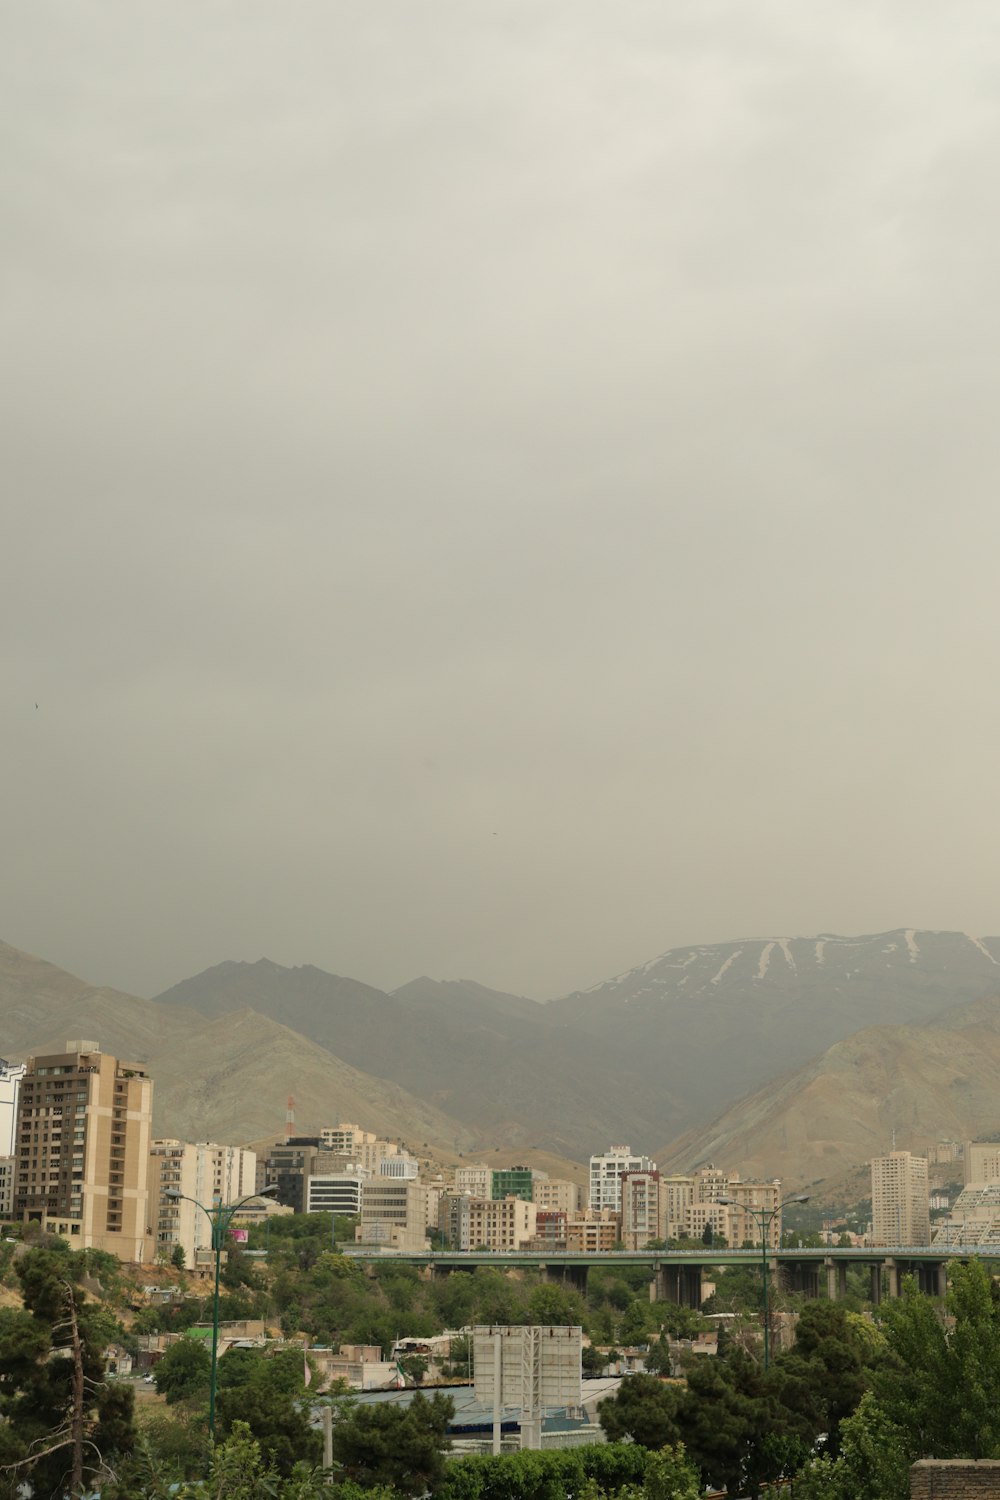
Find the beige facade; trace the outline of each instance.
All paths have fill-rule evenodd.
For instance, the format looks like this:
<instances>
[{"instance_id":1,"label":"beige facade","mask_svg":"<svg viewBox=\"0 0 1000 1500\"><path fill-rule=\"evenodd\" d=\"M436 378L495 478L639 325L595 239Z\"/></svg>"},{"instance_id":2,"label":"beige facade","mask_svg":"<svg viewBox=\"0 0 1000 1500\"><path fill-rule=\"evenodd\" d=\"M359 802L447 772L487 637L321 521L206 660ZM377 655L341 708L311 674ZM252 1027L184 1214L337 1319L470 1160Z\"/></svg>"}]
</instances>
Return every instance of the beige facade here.
<instances>
[{"instance_id":1,"label":"beige facade","mask_svg":"<svg viewBox=\"0 0 1000 1500\"><path fill-rule=\"evenodd\" d=\"M45 1229L65 1237L75 1249L94 1248L110 1252L125 1261L142 1262L151 1259L152 1235L148 1182L153 1084L142 1064L122 1061L101 1052L96 1042L69 1041L64 1052L30 1058L19 1091L17 1122L17 1175L13 1213L18 1220L40 1222Z\"/></svg>"},{"instance_id":2,"label":"beige facade","mask_svg":"<svg viewBox=\"0 0 1000 1500\"><path fill-rule=\"evenodd\" d=\"M576 1253L603 1253L613 1250L620 1240L620 1216L613 1210L585 1211L567 1219L565 1229L567 1250Z\"/></svg>"},{"instance_id":3,"label":"beige facade","mask_svg":"<svg viewBox=\"0 0 1000 1500\"><path fill-rule=\"evenodd\" d=\"M590 1156L588 1207L595 1212L610 1210L617 1213L621 1207L621 1179L625 1172L646 1172L656 1170L656 1163L647 1157L634 1155L629 1145L613 1145L606 1154Z\"/></svg>"},{"instance_id":4,"label":"beige facade","mask_svg":"<svg viewBox=\"0 0 1000 1500\"><path fill-rule=\"evenodd\" d=\"M666 1224L666 1234L668 1238L680 1238L686 1235L685 1218L685 1210L695 1199L695 1183L694 1176L675 1175L661 1176L661 1193L663 1198Z\"/></svg>"},{"instance_id":5,"label":"beige facade","mask_svg":"<svg viewBox=\"0 0 1000 1500\"><path fill-rule=\"evenodd\" d=\"M456 1168L454 1182L456 1193L479 1198L490 1198L492 1193L492 1169L483 1163L471 1163Z\"/></svg>"},{"instance_id":6,"label":"beige facade","mask_svg":"<svg viewBox=\"0 0 1000 1500\"><path fill-rule=\"evenodd\" d=\"M362 1197L361 1220L355 1232L359 1243L392 1246L401 1250L417 1252L427 1248L427 1232L431 1202L428 1190L423 1184L405 1179L374 1177L365 1182Z\"/></svg>"},{"instance_id":7,"label":"beige facade","mask_svg":"<svg viewBox=\"0 0 1000 1500\"><path fill-rule=\"evenodd\" d=\"M494 1251L521 1250L535 1233L537 1209L535 1204L513 1196L501 1199L483 1198L469 1198L469 1229L470 1249L484 1247Z\"/></svg>"},{"instance_id":8,"label":"beige facade","mask_svg":"<svg viewBox=\"0 0 1000 1500\"><path fill-rule=\"evenodd\" d=\"M874 1158L871 1163L872 1203L872 1243L876 1245L925 1245L930 1243L928 1164L926 1158L914 1156L908 1151L894 1151L882 1157Z\"/></svg>"},{"instance_id":9,"label":"beige facade","mask_svg":"<svg viewBox=\"0 0 1000 1500\"><path fill-rule=\"evenodd\" d=\"M659 1171L638 1171L624 1173L621 1183L621 1240L627 1250L642 1250L650 1241L666 1239L666 1205L662 1189Z\"/></svg>"},{"instance_id":10,"label":"beige facade","mask_svg":"<svg viewBox=\"0 0 1000 1500\"><path fill-rule=\"evenodd\" d=\"M765 1233L768 1246L775 1249L780 1248L782 1231L781 1216L778 1210L781 1200L781 1181L763 1182L743 1181L737 1174L727 1177L726 1195L737 1200L729 1209L730 1220L729 1243L736 1248L746 1245L760 1246L762 1227Z\"/></svg>"},{"instance_id":11,"label":"beige facade","mask_svg":"<svg viewBox=\"0 0 1000 1500\"><path fill-rule=\"evenodd\" d=\"M149 1191L156 1251L170 1255L178 1244L183 1248L187 1267L195 1265L196 1251L211 1248L211 1228L207 1215L197 1204L209 1209L216 1203L232 1204L255 1192L256 1154L244 1148L212 1143L187 1143L172 1139L153 1140L150 1148L149 1171ZM183 1194L182 1200L168 1196L171 1191Z\"/></svg>"},{"instance_id":12,"label":"beige facade","mask_svg":"<svg viewBox=\"0 0 1000 1500\"><path fill-rule=\"evenodd\" d=\"M694 1240L704 1239L706 1228L710 1226L714 1237L723 1239L728 1244L733 1244L731 1211L727 1206L713 1201L706 1202L693 1202L687 1205L684 1212L682 1237Z\"/></svg>"},{"instance_id":13,"label":"beige facade","mask_svg":"<svg viewBox=\"0 0 1000 1500\"><path fill-rule=\"evenodd\" d=\"M583 1190L578 1184L565 1180L545 1177L536 1174L533 1179L533 1200L539 1211L556 1211L567 1215L577 1213L582 1207Z\"/></svg>"},{"instance_id":14,"label":"beige facade","mask_svg":"<svg viewBox=\"0 0 1000 1500\"><path fill-rule=\"evenodd\" d=\"M979 1184L994 1181L1000 1181L1000 1142L973 1142L965 1142L964 1153L964 1185Z\"/></svg>"},{"instance_id":15,"label":"beige facade","mask_svg":"<svg viewBox=\"0 0 1000 1500\"><path fill-rule=\"evenodd\" d=\"M358 1166L366 1173L372 1176L379 1175L382 1162L405 1155L398 1143L380 1138L374 1133L362 1130L359 1126L349 1122L342 1122L322 1130L319 1138L323 1151L336 1153ZM384 1175L393 1175L390 1171ZM406 1175L405 1171L399 1175Z\"/></svg>"}]
</instances>

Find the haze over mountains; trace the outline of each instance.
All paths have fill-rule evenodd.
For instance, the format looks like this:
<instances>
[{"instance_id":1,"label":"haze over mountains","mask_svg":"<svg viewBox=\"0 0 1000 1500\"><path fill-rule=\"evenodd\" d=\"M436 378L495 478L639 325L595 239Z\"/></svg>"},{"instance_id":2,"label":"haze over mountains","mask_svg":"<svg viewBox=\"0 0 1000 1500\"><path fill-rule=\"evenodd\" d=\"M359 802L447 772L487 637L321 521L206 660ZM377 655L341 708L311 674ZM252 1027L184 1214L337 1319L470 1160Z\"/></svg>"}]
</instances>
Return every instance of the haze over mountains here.
<instances>
[{"instance_id":1,"label":"haze over mountains","mask_svg":"<svg viewBox=\"0 0 1000 1500\"><path fill-rule=\"evenodd\" d=\"M933 1137L993 1128L988 1073L1000 1060L1000 1029L990 1005L1000 993L1000 939L904 930L862 937L775 938L677 949L590 989L543 1005L466 981L416 980L391 993L308 966L289 969L268 961L222 963L171 988L152 1002L97 988L0 944L0 998L5 1023L0 1051L17 1054L72 1035L93 1035L107 1048L147 1058L157 1080L157 1130L243 1140L281 1133L286 1094L296 1094L299 1129L316 1129L337 1115L444 1152L543 1150L579 1161L614 1141L626 1141L677 1167L708 1158L801 1181L838 1171L885 1145L891 1125Z\"/></svg>"}]
</instances>

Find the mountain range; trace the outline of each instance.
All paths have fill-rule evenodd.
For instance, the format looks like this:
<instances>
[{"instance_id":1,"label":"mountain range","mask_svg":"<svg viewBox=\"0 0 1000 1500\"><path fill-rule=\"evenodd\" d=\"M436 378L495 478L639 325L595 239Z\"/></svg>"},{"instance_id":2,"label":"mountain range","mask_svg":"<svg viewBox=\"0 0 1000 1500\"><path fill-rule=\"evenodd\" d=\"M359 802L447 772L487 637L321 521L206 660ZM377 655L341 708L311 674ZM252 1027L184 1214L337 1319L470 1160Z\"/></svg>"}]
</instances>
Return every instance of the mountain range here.
<instances>
[{"instance_id":1,"label":"mountain range","mask_svg":"<svg viewBox=\"0 0 1000 1500\"><path fill-rule=\"evenodd\" d=\"M707 1158L799 1182L841 1171L886 1145L892 1126L922 1140L995 1128L987 1083L995 1043L999 1063L1000 938L903 929L860 937L772 938L674 949L598 986L542 1004L467 981L414 980L391 993L311 966L286 968L265 960L221 963L149 1000L100 989L0 943L1 1052L15 1056L80 1034L148 1062L156 1080L157 1131L244 1141L282 1133L286 1095L295 1094L298 1129L312 1130L340 1115L453 1160L460 1153L548 1154L577 1162L617 1141L655 1152L662 1165L685 1166Z\"/></svg>"}]
</instances>

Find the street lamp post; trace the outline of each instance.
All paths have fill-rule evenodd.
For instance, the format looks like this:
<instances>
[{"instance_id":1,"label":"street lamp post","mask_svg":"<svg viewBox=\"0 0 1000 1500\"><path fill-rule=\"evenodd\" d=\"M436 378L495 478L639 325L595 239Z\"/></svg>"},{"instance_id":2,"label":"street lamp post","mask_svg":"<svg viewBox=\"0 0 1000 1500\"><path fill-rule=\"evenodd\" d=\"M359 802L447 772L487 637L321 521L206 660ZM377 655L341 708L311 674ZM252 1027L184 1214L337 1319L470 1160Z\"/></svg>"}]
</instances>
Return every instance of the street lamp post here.
<instances>
[{"instance_id":1,"label":"street lamp post","mask_svg":"<svg viewBox=\"0 0 1000 1500\"><path fill-rule=\"evenodd\" d=\"M214 1253L214 1283L210 1387L209 1416L209 1441L214 1444L217 1381L221 1254L230 1225L237 1210L255 1198L271 1195L278 1191L277 1184L273 1184L246 1196L233 1205L225 1205L215 1199L211 1210L199 1201L172 1188L164 1189L164 1196L174 1201L181 1200L190 1202L203 1211L208 1219L211 1227L211 1246Z\"/></svg>"},{"instance_id":2,"label":"street lamp post","mask_svg":"<svg viewBox=\"0 0 1000 1500\"><path fill-rule=\"evenodd\" d=\"M749 1205L729 1196L723 1196L716 1200L722 1205L739 1207L746 1213L752 1216L760 1232L762 1255L763 1363L765 1372L769 1367L770 1357L769 1299L768 1250L767 1239L770 1226L786 1206L809 1201L809 1195L800 1194L791 1196L770 1210Z\"/></svg>"}]
</instances>

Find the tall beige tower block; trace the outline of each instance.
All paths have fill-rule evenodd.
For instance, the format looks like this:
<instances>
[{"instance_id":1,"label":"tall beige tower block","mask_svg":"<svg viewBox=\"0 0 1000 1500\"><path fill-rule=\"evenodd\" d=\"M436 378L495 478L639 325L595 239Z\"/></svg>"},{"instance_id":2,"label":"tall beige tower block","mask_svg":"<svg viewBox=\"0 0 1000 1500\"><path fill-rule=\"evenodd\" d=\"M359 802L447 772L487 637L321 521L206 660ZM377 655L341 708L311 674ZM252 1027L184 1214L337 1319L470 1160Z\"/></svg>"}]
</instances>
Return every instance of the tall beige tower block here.
<instances>
[{"instance_id":1,"label":"tall beige tower block","mask_svg":"<svg viewBox=\"0 0 1000 1500\"><path fill-rule=\"evenodd\" d=\"M65 1052L29 1058L19 1092L15 1149L14 1217L65 1237L73 1249L93 1248L108 1251L124 1261L143 1262L152 1258L152 1232L148 1180L153 1085L143 1064L123 1061L101 1052L96 1042L68 1040Z\"/></svg>"},{"instance_id":2,"label":"tall beige tower block","mask_svg":"<svg viewBox=\"0 0 1000 1500\"><path fill-rule=\"evenodd\" d=\"M885 1156L873 1158L871 1165L872 1203L872 1242L880 1246L917 1246L930 1244L928 1163L926 1158L912 1155L909 1151L893 1151Z\"/></svg>"}]
</instances>

